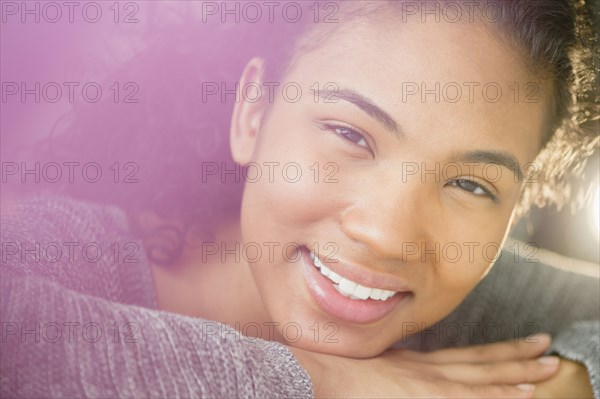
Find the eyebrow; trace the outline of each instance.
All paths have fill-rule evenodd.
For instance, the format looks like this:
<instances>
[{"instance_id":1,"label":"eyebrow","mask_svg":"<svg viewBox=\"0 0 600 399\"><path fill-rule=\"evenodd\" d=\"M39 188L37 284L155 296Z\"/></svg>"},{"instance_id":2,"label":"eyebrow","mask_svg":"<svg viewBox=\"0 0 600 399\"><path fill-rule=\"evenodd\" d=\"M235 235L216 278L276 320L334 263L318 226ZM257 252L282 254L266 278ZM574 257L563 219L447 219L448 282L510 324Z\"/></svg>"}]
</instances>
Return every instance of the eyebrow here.
<instances>
[{"instance_id":1,"label":"eyebrow","mask_svg":"<svg viewBox=\"0 0 600 399\"><path fill-rule=\"evenodd\" d=\"M399 139L404 137L404 134L396 121L392 118L390 114L385 111L371 100L355 91L351 89L341 89L337 90L314 90L314 93L325 99L331 99L333 98L347 101L358 107L394 134L395 137Z\"/></svg>"},{"instance_id":2,"label":"eyebrow","mask_svg":"<svg viewBox=\"0 0 600 399\"><path fill-rule=\"evenodd\" d=\"M346 88L337 90L313 90L320 97L326 99L336 98L350 102L358 107L381 124L388 130L392 132L397 139L401 139L406 136L396 121L385 111L368 98L351 89ZM499 165L508 169L516 175L520 182L523 178L523 172L515 156L505 151L490 151L478 150L465 153L456 158L458 161L467 162L474 162Z\"/></svg>"},{"instance_id":3,"label":"eyebrow","mask_svg":"<svg viewBox=\"0 0 600 399\"><path fill-rule=\"evenodd\" d=\"M460 155L457 160L461 162L473 162L491 164L495 164L506 168L513 172L513 173L518 179L518 181L522 181L523 177L523 172L516 158L510 153L503 151L486 151L478 150L465 153Z\"/></svg>"}]
</instances>

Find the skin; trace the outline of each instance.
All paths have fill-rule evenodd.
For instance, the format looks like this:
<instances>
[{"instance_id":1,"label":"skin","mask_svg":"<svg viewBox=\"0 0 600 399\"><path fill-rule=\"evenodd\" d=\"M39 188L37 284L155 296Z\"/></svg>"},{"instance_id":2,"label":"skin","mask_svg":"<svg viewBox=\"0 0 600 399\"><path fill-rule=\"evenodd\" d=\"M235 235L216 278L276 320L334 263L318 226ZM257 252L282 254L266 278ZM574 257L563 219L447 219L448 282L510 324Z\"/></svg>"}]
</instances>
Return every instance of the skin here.
<instances>
[{"instance_id":1,"label":"skin","mask_svg":"<svg viewBox=\"0 0 600 399\"><path fill-rule=\"evenodd\" d=\"M242 203L241 228L244 242L295 242L303 245L336 243L336 259L357 264L365 269L396 277L410 285L412 295L385 318L374 323L357 325L338 320L320 310L310 297L299 262L287 262L282 255L272 263L264 259L250 266L265 308L274 321L288 321L290 314L307 331L316 321L321 325L332 322L339 326L339 344L326 346L305 334L296 346L345 356L368 357L380 353L403 336L403 321L430 326L452 311L473 288L489 268L494 254L475 250L471 259L466 254L456 263L442 256L407 255L399 243L417 243L431 249L451 243L503 243L521 187L510 170L502 168L502 177L493 184L486 180L482 162L475 167L472 180L485 185L497 195L497 202L452 185L451 181L467 175L468 167L459 160L464 152L483 150L508 152L522 165L535 159L543 127L546 105L544 101L534 104L515 103L508 95L495 104L480 99L472 103L466 100L455 103L412 100L402 103L399 95L403 82L526 82L533 79L525 68L515 68L519 60L482 27L453 24L416 24L399 28L391 20L377 25L360 24L341 29L316 50L303 56L284 80L308 88L316 82L335 82L341 89L351 89L369 98L394 118L406 136L399 140L377 121L351 103L341 100L336 104L315 103L313 96L306 95L297 103L276 100L266 117L260 105L240 104L233 117L232 146L234 157L239 163L298 162L307 173L311 164L333 162L339 165L338 184L316 183L308 178L292 184L281 178L271 182L266 179L246 186ZM425 162L428 168L453 162L463 165L463 175L448 168L448 179L421 179L419 175L402 181L399 173L407 162ZM339 134L348 127L361 131L370 148L356 144ZM261 69L258 60L252 68ZM327 128L334 124L341 128Z\"/></svg>"},{"instance_id":2,"label":"skin","mask_svg":"<svg viewBox=\"0 0 600 399\"><path fill-rule=\"evenodd\" d=\"M544 366L533 360L543 353L544 346L525 351L514 344L499 350L494 346L475 352L463 348L430 356L403 351L384 351L406 334L402 322L430 326L454 310L491 267L493 254L475 250L472 257L455 262L415 253L408 256L398 243L418 243L430 248L452 242L503 243L523 184L515 181L514 172L503 167L500 180L489 181L481 163L468 174L451 173L437 181L431 176L424 180L417 175L402 181L398 174L408 162L424 162L430 167L456 162L468 169L460 155L470 151L505 151L522 165L535 160L548 110L547 92L537 103L515 102L509 94L492 104L477 96L474 102L401 101L402 82L478 82L498 82L505 90L511 83L536 81L517 53L482 24L400 23L384 16L375 24L360 22L338 28L320 47L301 56L282 81L299 83L305 93L297 103L285 102L279 94L273 103L242 101L236 104L232 118L231 145L234 158L238 163L297 162L306 177L293 184L276 175L274 182L264 178L245 187L240 221L222 227L217 242L295 243L323 250L326 243L336 243L336 257L359 265L366 270L396 277L409 285L412 294L384 318L374 323L358 324L337 319L320 308L309 293L299 262L289 262L278 249L271 260L264 256L256 262L239 264L214 257L197 268L201 254L197 248L188 248L181 261L171 269L153 267L160 306L168 310L231 324L279 322L273 337L265 328L254 334L288 344L311 376L318 395L331 396L400 394L431 396L431 392L466 394L465 386L500 384L506 397L531 397L532 393L504 385L547 380L535 391L551 397L576 380L588 382L584 366L564 360L560 365ZM354 104L341 100L333 104L317 103L309 89L317 82L322 88L328 81L359 93L389 113L404 133L399 140L388 129ZM310 165L338 164L337 183L314 182ZM265 66L257 57L249 62L239 82L261 84ZM362 386L379 386L379 391L360 390L357 376L369 369L386 370L377 384L365 381ZM334 322L336 344L313 339L314 322L321 326ZM280 327L291 321L299 324L303 335L293 343ZM468 178L494 194L494 201L480 190L453 184L458 178ZM468 364L492 364L477 378ZM400 392L397 381L406 381L405 391ZM484 396L483 389L471 392L473 397ZM316 377L330 373L339 379ZM489 391L485 395L500 395L499 391ZM362 139L347 128L360 132ZM295 258L294 247L288 257Z\"/></svg>"}]
</instances>

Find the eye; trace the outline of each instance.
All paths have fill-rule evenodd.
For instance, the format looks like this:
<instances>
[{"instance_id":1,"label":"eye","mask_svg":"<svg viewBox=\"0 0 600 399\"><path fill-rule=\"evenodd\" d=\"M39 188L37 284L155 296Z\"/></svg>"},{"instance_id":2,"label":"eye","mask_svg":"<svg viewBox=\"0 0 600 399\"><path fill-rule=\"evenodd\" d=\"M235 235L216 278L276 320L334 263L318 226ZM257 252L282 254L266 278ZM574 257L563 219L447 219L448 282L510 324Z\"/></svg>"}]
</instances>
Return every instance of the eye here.
<instances>
[{"instance_id":1,"label":"eye","mask_svg":"<svg viewBox=\"0 0 600 399\"><path fill-rule=\"evenodd\" d=\"M370 148L365 138L362 134L355 130L349 127L340 125L328 124L324 124L324 128L331 131L340 136L346 140L365 148L370 149Z\"/></svg>"},{"instance_id":2,"label":"eye","mask_svg":"<svg viewBox=\"0 0 600 399\"><path fill-rule=\"evenodd\" d=\"M474 195L478 197L487 197L497 203L498 198L488 189L482 185L471 180L465 179L456 179L449 182L450 185L458 188Z\"/></svg>"}]
</instances>

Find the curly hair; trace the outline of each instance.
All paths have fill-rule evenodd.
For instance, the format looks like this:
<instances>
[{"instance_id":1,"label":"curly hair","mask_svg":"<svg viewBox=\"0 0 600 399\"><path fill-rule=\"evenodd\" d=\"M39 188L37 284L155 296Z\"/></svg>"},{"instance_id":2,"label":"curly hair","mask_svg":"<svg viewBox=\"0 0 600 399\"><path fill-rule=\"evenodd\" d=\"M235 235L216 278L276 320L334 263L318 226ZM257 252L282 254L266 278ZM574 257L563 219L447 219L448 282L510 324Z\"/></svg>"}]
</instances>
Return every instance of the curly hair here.
<instances>
[{"instance_id":1,"label":"curly hair","mask_svg":"<svg viewBox=\"0 0 600 399\"><path fill-rule=\"evenodd\" d=\"M51 189L79 198L118 205L127 212L133 229L145 243L151 260L157 264L170 265L180 258L191 230L209 240L223 219L239 217L243 181L212 182L203 180L203 168L210 162L223 163L229 171L236 168L229 151L228 131L235 96L205 98L206 83L217 84L228 91L233 89L247 61L255 55L265 58L268 80L276 81L285 75L298 55L317 45L335 26L302 22L294 24L281 21L267 24L200 22L188 4L183 4L175 9L169 23L156 24L139 39L141 49L117 68L105 80L134 81L140 89L138 103L126 104L104 101L94 104L75 104L73 110L55 125L50 136L25 150L37 161L91 160L133 168L138 182L132 184L108 182L96 184L54 184ZM581 171L587 158L598 146L598 94L596 87L598 72L598 44L592 24L597 18L596 4L564 0L528 0L490 1L501 5L505 9L500 27L506 38L519 48L532 70L546 74L554 85L554 101L551 122L535 164L540 166L537 180L525 184L518 209L522 216L532 204L540 206L565 204L571 195L570 179ZM398 6L396 1L346 2L338 15L348 19L368 17L377 9ZM146 211L166 221L158 228L147 229L139 220ZM304 10L311 4L302 3Z\"/></svg>"}]
</instances>

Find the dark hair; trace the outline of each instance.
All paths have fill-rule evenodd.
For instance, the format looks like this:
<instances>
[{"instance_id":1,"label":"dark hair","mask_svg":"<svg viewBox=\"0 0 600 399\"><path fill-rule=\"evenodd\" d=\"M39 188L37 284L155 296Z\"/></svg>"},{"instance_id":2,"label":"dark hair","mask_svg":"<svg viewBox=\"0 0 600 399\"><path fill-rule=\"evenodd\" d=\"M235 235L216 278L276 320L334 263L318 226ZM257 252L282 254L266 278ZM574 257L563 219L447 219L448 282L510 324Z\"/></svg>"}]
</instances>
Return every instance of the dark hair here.
<instances>
[{"instance_id":1,"label":"dark hair","mask_svg":"<svg viewBox=\"0 0 600 399\"><path fill-rule=\"evenodd\" d=\"M115 104L109 102L79 106L57 123L50 136L28 149L36 161L93 160L107 164L132 162L139 182L134 184L66 184L52 189L80 198L119 205L129 216L133 230L145 241L151 260L167 266L178 260L183 250L188 232L192 230L209 239L224 216L238 217L244 181L202 182L202 167L208 162L225 163L230 170L236 168L229 151L229 123L234 102L230 94L225 101L202 101L202 82L213 82L233 88L247 61L254 56L262 56L266 61L267 79L273 81L281 79L293 64L295 55L309 50L338 26L315 23L306 18L297 23L275 22L271 24L233 23L200 23L183 4L176 25L155 26L144 38L147 46L114 72L120 81L139 82L139 104ZM554 84L554 103L542 149L536 161L541 166L537 184L526 183L519 208L523 214L530 205L564 204L569 194L569 177L579 172L599 141L593 122L598 120L598 94L595 90L598 67L597 39L591 26L592 16L597 17L596 5L566 0L517 0L497 2L504 11L500 27L506 39L522 50L524 58L533 70L545 74ZM367 15L379 9L399 6L397 1L342 2L337 18L344 22ZM137 217L144 212L152 212L167 221L159 229L147 230ZM305 12L311 4L301 2Z\"/></svg>"},{"instance_id":2,"label":"dark hair","mask_svg":"<svg viewBox=\"0 0 600 399\"><path fill-rule=\"evenodd\" d=\"M592 24L599 24L597 3L581 1L532 0L528 1L510 1L503 4L508 11L509 18L503 19L503 30L516 45L521 47L524 56L533 71L537 71L553 84L553 100L549 123L541 144L541 149L534 163L535 167L532 171L538 176L525 184L518 209L518 216L522 216L534 204L541 207L554 203L559 209L570 200L577 206L581 205L583 186L578 187L578 195L572 195L572 178L582 171L588 158L598 146L599 95L597 85L600 62L598 47L598 37Z\"/></svg>"}]
</instances>

